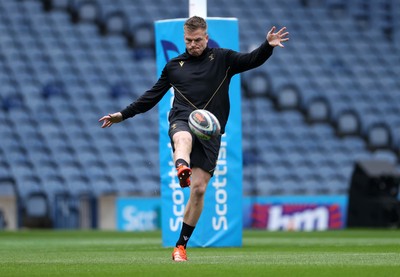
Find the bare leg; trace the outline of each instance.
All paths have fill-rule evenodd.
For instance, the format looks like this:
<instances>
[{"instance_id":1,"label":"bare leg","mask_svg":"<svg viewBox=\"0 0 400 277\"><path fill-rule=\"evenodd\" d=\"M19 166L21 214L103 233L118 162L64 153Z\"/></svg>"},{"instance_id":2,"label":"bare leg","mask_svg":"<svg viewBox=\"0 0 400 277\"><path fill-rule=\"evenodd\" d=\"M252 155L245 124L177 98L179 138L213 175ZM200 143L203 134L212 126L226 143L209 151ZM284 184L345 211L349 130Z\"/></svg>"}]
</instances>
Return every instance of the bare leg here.
<instances>
[{"instance_id":1,"label":"bare leg","mask_svg":"<svg viewBox=\"0 0 400 277\"><path fill-rule=\"evenodd\" d=\"M211 177L210 173L199 168L196 167L192 169L192 180L190 190L190 197L187 203L183 221L187 224L191 226L196 226L202 212L204 204L204 197L207 186L209 181Z\"/></svg>"},{"instance_id":2,"label":"bare leg","mask_svg":"<svg viewBox=\"0 0 400 277\"><path fill-rule=\"evenodd\" d=\"M190 192L190 196L187 203L184 214L182 228L177 242L172 254L173 261L187 261L186 250L185 252L186 246L195 228L203 210L204 204L204 197L207 186L209 181L211 177L210 173L204 170L197 167L193 167L192 170ZM174 156L175 159L180 156Z\"/></svg>"},{"instance_id":3,"label":"bare leg","mask_svg":"<svg viewBox=\"0 0 400 277\"><path fill-rule=\"evenodd\" d=\"M174 154L174 161L175 163L177 159L181 159L185 160L189 165L190 163L190 155L192 148L192 137L190 133L186 131L179 131L173 135L173 140L175 149Z\"/></svg>"}]
</instances>

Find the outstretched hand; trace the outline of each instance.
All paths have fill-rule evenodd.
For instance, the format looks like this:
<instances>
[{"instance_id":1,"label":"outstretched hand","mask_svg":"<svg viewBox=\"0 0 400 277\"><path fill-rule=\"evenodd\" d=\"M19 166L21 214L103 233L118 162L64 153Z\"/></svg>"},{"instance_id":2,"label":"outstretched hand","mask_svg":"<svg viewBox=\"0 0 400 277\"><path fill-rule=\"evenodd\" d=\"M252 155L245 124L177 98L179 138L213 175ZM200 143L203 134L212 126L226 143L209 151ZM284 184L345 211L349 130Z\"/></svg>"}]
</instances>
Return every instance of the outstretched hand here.
<instances>
[{"instance_id":1,"label":"outstretched hand","mask_svg":"<svg viewBox=\"0 0 400 277\"><path fill-rule=\"evenodd\" d=\"M102 128L110 127L113 123L118 123L122 121L122 114L120 112L116 112L118 113L109 114L99 119L99 122L103 121L103 123L101 127Z\"/></svg>"},{"instance_id":2,"label":"outstretched hand","mask_svg":"<svg viewBox=\"0 0 400 277\"><path fill-rule=\"evenodd\" d=\"M286 27L281 28L278 32L274 33L277 27L273 26L267 35L267 40L269 44L273 47L274 47L278 46L283 48L285 46L281 43L288 41L289 39L288 37L289 33L290 32L286 32L285 33Z\"/></svg>"}]
</instances>

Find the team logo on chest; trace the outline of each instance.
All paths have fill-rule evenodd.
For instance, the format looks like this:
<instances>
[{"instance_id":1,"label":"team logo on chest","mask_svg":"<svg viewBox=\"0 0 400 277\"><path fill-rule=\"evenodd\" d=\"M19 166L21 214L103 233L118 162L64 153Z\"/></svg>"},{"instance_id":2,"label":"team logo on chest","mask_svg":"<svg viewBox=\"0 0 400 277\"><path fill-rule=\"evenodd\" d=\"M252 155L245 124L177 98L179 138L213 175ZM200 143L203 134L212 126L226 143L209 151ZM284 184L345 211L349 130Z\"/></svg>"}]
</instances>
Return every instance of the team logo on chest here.
<instances>
[{"instance_id":1,"label":"team logo on chest","mask_svg":"<svg viewBox=\"0 0 400 277\"><path fill-rule=\"evenodd\" d=\"M214 60L214 54L213 53L209 55L209 57L210 61Z\"/></svg>"},{"instance_id":2,"label":"team logo on chest","mask_svg":"<svg viewBox=\"0 0 400 277\"><path fill-rule=\"evenodd\" d=\"M180 61L179 64L181 68L184 64L184 61Z\"/></svg>"}]
</instances>

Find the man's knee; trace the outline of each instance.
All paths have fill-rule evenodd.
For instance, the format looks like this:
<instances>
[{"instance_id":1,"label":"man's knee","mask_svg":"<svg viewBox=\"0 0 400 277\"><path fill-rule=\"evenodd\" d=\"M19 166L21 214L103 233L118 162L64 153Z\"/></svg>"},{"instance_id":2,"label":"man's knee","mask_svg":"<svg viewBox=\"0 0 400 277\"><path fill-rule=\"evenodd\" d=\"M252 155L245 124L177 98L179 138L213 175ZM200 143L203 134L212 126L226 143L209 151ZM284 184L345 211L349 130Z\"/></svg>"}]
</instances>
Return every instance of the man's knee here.
<instances>
[{"instance_id":1,"label":"man's knee","mask_svg":"<svg viewBox=\"0 0 400 277\"><path fill-rule=\"evenodd\" d=\"M173 141L176 147L183 145L190 145L191 147L192 141L192 137L190 133L185 131L180 131L182 132L177 132L173 137Z\"/></svg>"},{"instance_id":2,"label":"man's knee","mask_svg":"<svg viewBox=\"0 0 400 277\"><path fill-rule=\"evenodd\" d=\"M192 182L191 191L192 189L192 194L199 198L204 197L206 190L207 184L204 184L200 183L194 184Z\"/></svg>"},{"instance_id":3,"label":"man's knee","mask_svg":"<svg viewBox=\"0 0 400 277\"><path fill-rule=\"evenodd\" d=\"M203 197L206 191L209 182L211 177L211 175L207 172L202 169L196 167L191 170L193 170L192 175L192 183L191 187L192 193L198 197Z\"/></svg>"}]
</instances>

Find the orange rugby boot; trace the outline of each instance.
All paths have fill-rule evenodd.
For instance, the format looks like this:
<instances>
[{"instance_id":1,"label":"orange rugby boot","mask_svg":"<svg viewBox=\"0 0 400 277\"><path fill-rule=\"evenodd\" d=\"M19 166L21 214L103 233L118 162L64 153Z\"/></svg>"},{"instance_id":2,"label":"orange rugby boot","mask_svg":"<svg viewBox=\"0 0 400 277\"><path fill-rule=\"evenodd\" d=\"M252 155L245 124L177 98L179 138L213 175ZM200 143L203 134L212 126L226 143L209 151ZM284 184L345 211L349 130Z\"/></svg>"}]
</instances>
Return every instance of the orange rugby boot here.
<instances>
[{"instance_id":1,"label":"orange rugby boot","mask_svg":"<svg viewBox=\"0 0 400 277\"><path fill-rule=\"evenodd\" d=\"M191 183L190 182L190 177L192 173L191 169L188 167L184 165L179 165L177 169L177 174L179 181L180 185L182 188L189 187Z\"/></svg>"},{"instance_id":2,"label":"orange rugby boot","mask_svg":"<svg viewBox=\"0 0 400 277\"><path fill-rule=\"evenodd\" d=\"M172 260L174 260L176 262L186 262L188 260L186 254L186 250L183 245L178 245L178 246L174 248L172 255Z\"/></svg>"}]
</instances>

